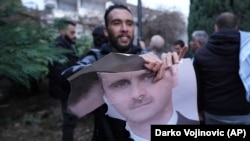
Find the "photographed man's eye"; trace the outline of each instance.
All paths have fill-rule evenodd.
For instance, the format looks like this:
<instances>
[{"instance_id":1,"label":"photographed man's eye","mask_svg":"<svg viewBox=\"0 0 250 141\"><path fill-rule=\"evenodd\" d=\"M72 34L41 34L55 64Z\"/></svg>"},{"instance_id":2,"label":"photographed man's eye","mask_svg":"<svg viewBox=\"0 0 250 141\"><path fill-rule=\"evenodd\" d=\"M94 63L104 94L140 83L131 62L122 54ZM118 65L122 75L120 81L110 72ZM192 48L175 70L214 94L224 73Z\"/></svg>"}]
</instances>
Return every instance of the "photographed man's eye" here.
<instances>
[{"instance_id":1,"label":"photographed man's eye","mask_svg":"<svg viewBox=\"0 0 250 141\"><path fill-rule=\"evenodd\" d=\"M149 81L153 80L154 76L155 78L155 73L148 73L143 76L143 80Z\"/></svg>"},{"instance_id":2,"label":"photographed man's eye","mask_svg":"<svg viewBox=\"0 0 250 141\"><path fill-rule=\"evenodd\" d=\"M127 80L122 80L118 81L112 84L111 87L114 88L119 88L124 87L130 84L131 83Z\"/></svg>"}]
</instances>

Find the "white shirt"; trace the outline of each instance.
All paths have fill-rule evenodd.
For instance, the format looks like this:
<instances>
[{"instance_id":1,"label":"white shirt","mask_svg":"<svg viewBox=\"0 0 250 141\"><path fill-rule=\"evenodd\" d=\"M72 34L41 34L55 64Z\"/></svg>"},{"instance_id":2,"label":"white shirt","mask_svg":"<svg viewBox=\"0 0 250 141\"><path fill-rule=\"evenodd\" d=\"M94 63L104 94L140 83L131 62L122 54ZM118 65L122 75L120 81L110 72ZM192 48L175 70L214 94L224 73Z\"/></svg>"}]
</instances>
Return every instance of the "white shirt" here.
<instances>
[{"instance_id":1,"label":"white shirt","mask_svg":"<svg viewBox=\"0 0 250 141\"><path fill-rule=\"evenodd\" d=\"M128 130L130 134L130 138L131 138L135 141L151 141L149 140L148 140L137 135L133 133L133 132L127 123L126 124L126 128L125 126L126 130ZM176 111L174 111L170 119L167 124L168 125L176 125L177 123L178 117Z\"/></svg>"}]
</instances>

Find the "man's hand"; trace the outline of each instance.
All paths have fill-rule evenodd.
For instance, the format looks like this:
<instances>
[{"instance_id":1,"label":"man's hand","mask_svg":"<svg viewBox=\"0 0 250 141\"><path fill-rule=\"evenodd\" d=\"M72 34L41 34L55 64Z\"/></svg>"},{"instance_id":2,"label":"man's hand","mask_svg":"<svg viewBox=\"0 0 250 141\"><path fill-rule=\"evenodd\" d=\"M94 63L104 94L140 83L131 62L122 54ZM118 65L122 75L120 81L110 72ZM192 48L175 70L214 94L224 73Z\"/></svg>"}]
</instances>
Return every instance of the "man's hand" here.
<instances>
[{"instance_id":1,"label":"man's hand","mask_svg":"<svg viewBox=\"0 0 250 141\"><path fill-rule=\"evenodd\" d=\"M179 57L178 54L175 52L162 53L161 58L161 59L154 54L153 53L149 53L140 55L144 60L145 62L144 66L149 70L150 70L157 73L154 80L155 82L163 78L166 70L173 66L171 65L178 64L179 62L183 57L186 52L188 47L186 45L181 51Z\"/></svg>"},{"instance_id":2,"label":"man's hand","mask_svg":"<svg viewBox=\"0 0 250 141\"><path fill-rule=\"evenodd\" d=\"M179 56L179 60L181 60L184 56L188 50L188 46L184 46L181 50Z\"/></svg>"},{"instance_id":3,"label":"man's hand","mask_svg":"<svg viewBox=\"0 0 250 141\"><path fill-rule=\"evenodd\" d=\"M144 60L145 62L144 66L149 70L155 72L156 74L156 76L154 80L155 82L163 78L164 75L163 75L165 71L163 64L163 62L159 57L152 53L148 53L140 55Z\"/></svg>"}]
</instances>

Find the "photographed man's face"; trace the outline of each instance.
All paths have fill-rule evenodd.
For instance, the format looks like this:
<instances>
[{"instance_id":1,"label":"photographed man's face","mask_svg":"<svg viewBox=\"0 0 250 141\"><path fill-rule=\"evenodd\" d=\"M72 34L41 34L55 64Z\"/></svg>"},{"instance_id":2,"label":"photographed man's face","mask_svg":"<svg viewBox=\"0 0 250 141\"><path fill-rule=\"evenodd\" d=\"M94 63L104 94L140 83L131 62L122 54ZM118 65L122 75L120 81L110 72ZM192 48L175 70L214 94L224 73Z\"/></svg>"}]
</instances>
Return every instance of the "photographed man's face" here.
<instances>
[{"instance_id":1,"label":"photographed man's face","mask_svg":"<svg viewBox=\"0 0 250 141\"><path fill-rule=\"evenodd\" d=\"M155 75L154 73L144 70L140 71L127 72L117 73L99 73L99 77L101 80L104 95L110 103L121 115L125 117L126 121L135 122L144 122L148 120L155 119L155 117L160 115L172 108L172 89L176 84L174 75L168 69L164 78L157 82L153 82Z\"/></svg>"},{"instance_id":2,"label":"photographed man's face","mask_svg":"<svg viewBox=\"0 0 250 141\"><path fill-rule=\"evenodd\" d=\"M105 29L105 33L108 37L111 45L117 52L124 53L128 51L133 42L134 34L134 23L132 15L126 10L122 9L115 9L111 11L108 16L108 24L106 28Z\"/></svg>"}]
</instances>

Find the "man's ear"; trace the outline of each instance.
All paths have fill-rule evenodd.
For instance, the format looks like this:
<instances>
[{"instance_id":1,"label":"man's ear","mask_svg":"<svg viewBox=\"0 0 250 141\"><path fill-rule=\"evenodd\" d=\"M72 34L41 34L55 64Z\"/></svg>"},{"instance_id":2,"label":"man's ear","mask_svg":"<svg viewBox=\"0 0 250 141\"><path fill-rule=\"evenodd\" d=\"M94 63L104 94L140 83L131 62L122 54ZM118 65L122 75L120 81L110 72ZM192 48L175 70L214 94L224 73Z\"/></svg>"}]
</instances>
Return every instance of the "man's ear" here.
<instances>
[{"instance_id":1,"label":"man's ear","mask_svg":"<svg viewBox=\"0 0 250 141\"><path fill-rule=\"evenodd\" d=\"M64 36L65 34L65 29L61 29L59 30L60 34Z\"/></svg>"},{"instance_id":2,"label":"man's ear","mask_svg":"<svg viewBox=\"0 0 250 141\"><path fill-rule=\"evenodd\" d=\"M204 44L200 41L198 41L198 48L202 46Z\"/></svg>"},{"instance_id":3,"label":"man's ear","mask_svg":"<svg viewBox=\"0 0 250 141\"><path fill-rule=\"evenodd\" d=\"M173 88L176 87L177 83L178 85L178 78L179 80L178 73L178 64L176 64L172 66L171 71L173 86L172 84Z\"/></svg>"},{"instance_id":4,"label":"man's ear","mask_svg":"<svg viewBox=\"0 0 250 141\"><path fill-rule=\"evenodd\" d=\"M235 29L238 30L238 26L236 24Z\"/></svg>"},{"instance_id":5,"label":"man's ear","mask_svg":"<svg viewBox=\"0 0 250 141\"><path fill-rule=\"evenodd\" d=\"M107 27L105 25L104 30L104 34L107 38L108 36Z\"/></svg>"},{"instance_id":6,"label":"man's ear","mask_svg":"<svg viewBox=\"0 0 250 141\"><path fill-rule=\"evenodd\" d=\"M219 31L219 28L215 23L214 27L214 31L217 32Z\"/></svg>"}]
</instances>

